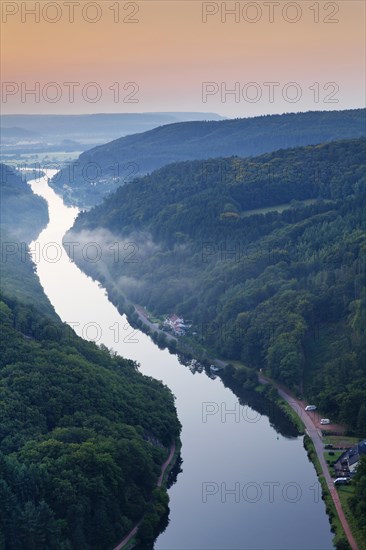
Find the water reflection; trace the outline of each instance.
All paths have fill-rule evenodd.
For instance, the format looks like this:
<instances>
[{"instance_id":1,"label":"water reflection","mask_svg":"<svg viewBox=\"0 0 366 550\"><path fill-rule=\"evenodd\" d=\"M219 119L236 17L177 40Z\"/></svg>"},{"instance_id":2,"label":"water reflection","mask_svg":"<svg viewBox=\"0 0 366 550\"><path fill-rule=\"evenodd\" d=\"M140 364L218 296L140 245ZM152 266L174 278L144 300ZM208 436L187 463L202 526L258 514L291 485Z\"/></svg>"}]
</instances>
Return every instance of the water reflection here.
<instances>
[{"instance_id":1,"label":"water reflection","mask_svg":"<svg viewBox=\"0 0 366 550\"><path fill-rule=\"evenodd\" d=\"M126 357L139 362L141 373L163 381L176 397L176 407L182 427L181 465L172 475L175 482L169 489L170 513L154 546L156 550L326 550L332 549L332 538L324 504L315 490L318 486L316 474L304 451L301 437L296 437L290 424L277 409L256 395L234 385L231 381L209 372L201 365L190 362L159 348L148 336L137 330L135 341L115 337L114 326L131 328L126 319L109 300L103 287L88 277L64 254L55 262L50 262L40 253L37 270L41 283L61 319L73 326L77 334L92 340L94 335L85 328L92 323L98 324L100 335L98 342ZM42 251L51 241L61 247L63 235L72 225L79 210L66 207L48 185L46 178L30 183L34 191L46 199L49 205L50 223L36 241ZM287 490L291 485L300 489L301 496L295 501ZM260 498L255 499L245 492L250 486L260 492ZM268 492L273 487L273 499Z\"/></svg>"}]
</instances>

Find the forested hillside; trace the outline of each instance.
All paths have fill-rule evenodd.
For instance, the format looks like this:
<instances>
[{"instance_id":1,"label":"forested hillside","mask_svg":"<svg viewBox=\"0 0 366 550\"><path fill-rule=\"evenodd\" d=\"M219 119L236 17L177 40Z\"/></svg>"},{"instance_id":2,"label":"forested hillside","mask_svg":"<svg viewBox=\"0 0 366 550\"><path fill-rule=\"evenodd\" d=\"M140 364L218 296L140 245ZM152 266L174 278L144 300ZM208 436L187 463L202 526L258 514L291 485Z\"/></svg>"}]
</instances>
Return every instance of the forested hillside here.
<instances>
[{"instance_id":1,"label":"forested hillside","mask_svg":"<svg viewBox=\"0 0 366 550\"><path fill-rule=\"evenodd\" d=\"M85 152L73 163L62 170L51 183L58 192L62 192L66 200L84 206L94 205L101 201L104 196L132 179L138 174L145 174L172 162L179 161L236 155L244 157L254 156L279 149L311 144L316 144L339 139L356 138L366 135L365 109L356 110L313 112L263 116L251 118L220 121L188 122L166 125L147 132L124 137Z\"/></svg>"},{"instance_id":2,"label":"forested hillside","mask_svg":"<svg viewBox=\"0 0 366 550\"><path fill-rule=\"evenodd\" d=\"M175 412L174 398L169 389L157 381L139 374L135 363L110 353L107 349L82 340L58 318L43 291L26 247L3 248L1 262L0 327L0 548L6 550L69 550L110 549L125 536L145 512L149 512L149 520L145 530L151 539L163 515L167 513L168 499L165 491L155 487L172 442L179 436L180 426ZM16 219L19 226L28 223L28 206L39 204L20 200ZM3 244L17 242L13 233L2 233ZM37 207L29 213L37 216ZM19 183L15 178L14 187Z\"/></svg>"},{"instance_id":3,"label":"forested hillside","mask_svg":"<svg viewBox=\"0 0 366 550\"><path fill-rule=\"evenodd\" d=\"M9 166L4 164L0 164L0 196L1 200L0 213L0 220L1 228L10 231L18 239L28 242L35 238L48 221L48 211L46 202L41 197L34 195L31 189L22 176Z\"/></svg>"},{"instance_id":4,"label":"forested hillside","mask_svg":"<svg viewBox=\"0 0 366 550\"><path fill-rule=\"evenodd\" d=\"M121 188L101 205L86 213L81 213L67 240L97 241L103 249L103 258L96 263L78 261L87 272L104 282L116 300L123 304L123 295L157 314L176 312L193 321L194 337L216 354L227 359L238 359L255 368L265 368L267 373L317 403L321 410L365 436L366 414L366 298L365 281L366 259L366 203L365 138L279 151L251 159L230 158L172 164Z\"/></svg>"}]
</instances>

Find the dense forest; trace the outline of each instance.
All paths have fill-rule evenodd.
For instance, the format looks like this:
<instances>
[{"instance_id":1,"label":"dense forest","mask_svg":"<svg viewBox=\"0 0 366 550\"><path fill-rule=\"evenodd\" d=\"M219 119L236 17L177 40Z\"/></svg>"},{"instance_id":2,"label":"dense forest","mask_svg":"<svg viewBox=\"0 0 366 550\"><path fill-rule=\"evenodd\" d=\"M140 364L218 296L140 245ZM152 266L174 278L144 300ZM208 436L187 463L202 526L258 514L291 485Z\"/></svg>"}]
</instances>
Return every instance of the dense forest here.
<instances>
[{"instance_id":1,"label":"dense forest","mask_svg":"<svg viewBox=\"0 0 366 550\"><path fill-rule=\"evenodd\" d=\"M262 116L250 118L219 121L189 122L170 124L142 133L124 137L89 150L81 154L77 160L64 168L53 180L52 185L57 191L62 193L66 201L85 207L99 203L105 195L140 174L145 174L172 162L199 159L205 159L235 155L246 157L291 147L321 143L335 140L361 137L366 135L365 124L365 108L356 110L313 112Z\"/></svg>"},{"instance_id":2,"label":"dense forest","mask_svg":"<svg viewBox=\"0 0 366 550\"><path fill-rule=\"evenodd\" d=\"M366 435L366 203L365 138L277 151L251 159L234 157L172 164L121 188L97 207L81 214L65 241L98 242L104 255L96 263L75 258L88 273L102 281L122 305L124 296L159 315L175 312L193 320L192 336L215 354L229 360L240 360L250 367L265 369L268 374L317 403L320 410L335 420L344 422L361 435Z\"/></svg>"},{"instance_id":3,"label":"dense forest","mask_svg":"<svg viewBox=\"0 0 366 550\"><path fill-rule=\"evenodd\" d=\"M1 264L0 321L1 325L0 372L0 548L6 550L26 549L33 550L109 549L123 538L146 511L142 536L151 541L162 518L167 512L168 500L165 490L157 488L157 481L171 444L179 436L180 428L171 391L159 382L140 374L135 363L117 356L105 348L83 340L58 318L42 289L28 250L23 247L2 255ZM38 203L21 202L28 209L17 223L26 225L28 214L38 215ZM3 243L14 242L15 238L9 231L9 224L2 235ZM14 188L19 182L14 178Z\"/></svg>"},{"instance_id":4,"label":"dense forest","mask_svg":"<svg viewBox=\"0 0 366 550\"><path fill-rule=\"evenodd\" d=\"M29 303L27 286L32 277L33 292L36 286L31 262L23 263L17 263L17 279L22 278L25 296L18 299L3 293L0 304L1 325L0 478L1 508L0 513L0 547L6 549L108 549L128 532L149 507L152 496L160 503L156 510L166 511L165 493L155 489L161 466L167 455L167 448L179 433L179 424L176 416L173 395L159 382L141 375L133 362L123 359L79 338L54 315L46 315L35 305L39 296L41 303L45 301L40 285L32 307ZM12 278L12 268L2 276Z\"/></svg>"},{"instance_id":5,"label":"dense forest","mask_svg":"<svg viewBox=\"0 0 366 550\"><path fill-rule=\"evenodd\" d=\"M0 191L1 203L0 210L1 214L0 219L1 229L8 230L18 239L28 242L33 238L30 235L36 236L39 232L48 222L48 212L47 205L44 199L38 196L34 195L25 178L24 173L22 175L9 166L0 163Z\"/></svg>"}]
</instances>

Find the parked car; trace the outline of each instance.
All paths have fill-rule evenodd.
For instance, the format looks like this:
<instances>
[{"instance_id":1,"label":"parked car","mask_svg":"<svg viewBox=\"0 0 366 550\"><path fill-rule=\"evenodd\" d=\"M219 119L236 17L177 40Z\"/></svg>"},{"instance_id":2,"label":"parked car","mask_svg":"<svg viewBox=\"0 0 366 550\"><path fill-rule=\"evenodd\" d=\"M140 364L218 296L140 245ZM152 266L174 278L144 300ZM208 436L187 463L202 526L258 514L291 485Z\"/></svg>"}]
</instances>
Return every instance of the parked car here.
<instances>
[{"instance_id":1,"label":"parked car","mask_svg":"<svg viewBox=\"0 0 366 550\"><path fill-rule=\"evenodd\" d=\"M334 484L337 485L341 485L350 483L349 482L349 478L345 477L339 477L334 480Z\"/></svg>"},{"instance_id":2,"label":"parked car","mask_svg":"<svg viewBox=\"0 0 366 550\"><path fill-rule=\"evenodd\" d=\"M324 418L320 420L320 424L325 425L330 424L330 419L326 418Z\"/></svg>"},{"instance_id":3,"label":"parked car","mask_svg":"<svg viewBox=\"0 0 366 550\"><path fill-rule=\"evenodd\" d=\"M318 408L314 405L309 405L305 407L305 411L313 411L317 409Z\"/></svg>"}]
</instances>

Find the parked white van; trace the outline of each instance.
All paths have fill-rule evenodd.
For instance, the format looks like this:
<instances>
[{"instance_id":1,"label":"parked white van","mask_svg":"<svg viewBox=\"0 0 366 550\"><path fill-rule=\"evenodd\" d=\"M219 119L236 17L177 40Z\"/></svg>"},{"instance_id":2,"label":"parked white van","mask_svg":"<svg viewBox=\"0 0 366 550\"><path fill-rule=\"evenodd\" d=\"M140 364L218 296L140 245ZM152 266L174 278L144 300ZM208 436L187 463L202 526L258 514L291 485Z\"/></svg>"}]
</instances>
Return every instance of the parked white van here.
<instances>
[{"instance_id":1,"label":"parked white van","mask_svg":"<svg viewBox=\"0 0 366 550\"><path fill-rule=\"evenodd\" d=\"M320 420L320 424L325 425L330 424L330 419L324 418Z\"/></svg>"},{"instance_id":2,"label":"parked white van","mask_svg":"<svg viewBox=\"0 0 366 550\"><path fill-rule=\"evenodd\" d=\"M336 485L340 485L349 483L349 478L345 477L339 477L334 480L334 484Z\"/></svg>"},{"instance_id":3,"label":"parked white van","mask_svg":"<svg viewBox=\"0 0 366 550\"><path fill-rule=\"evenodd\" d=\"M309 405L305 407L305 411L313 411L317 409L318 408L314 405Z\"/></svg>"}]
</instances>

